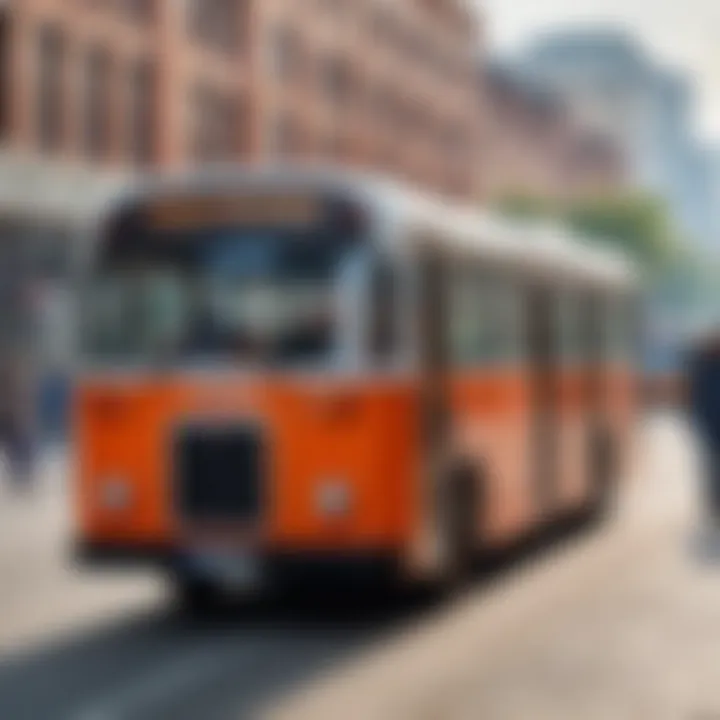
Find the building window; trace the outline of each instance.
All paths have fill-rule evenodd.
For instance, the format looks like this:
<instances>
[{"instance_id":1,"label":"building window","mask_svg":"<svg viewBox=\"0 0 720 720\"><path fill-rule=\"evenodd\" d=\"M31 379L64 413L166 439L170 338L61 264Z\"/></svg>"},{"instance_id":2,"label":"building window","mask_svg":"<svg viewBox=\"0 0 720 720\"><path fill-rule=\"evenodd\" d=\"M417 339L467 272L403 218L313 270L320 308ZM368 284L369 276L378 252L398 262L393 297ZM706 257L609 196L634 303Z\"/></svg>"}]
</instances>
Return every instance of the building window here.
<instances>
[{"instance_id":1,"label":"building window","mask_svg":"<svg viewBox=\"0 0 720 720\"><path fill-rule=\"evenodd\" d=\"M191 35L208 46L228 52L233 52L237 50L240 43L240 27L241 23L240 0L188 0L188 21Z\"/></svg>"},{"instance_id":2,"label":"building window","mask_svg":"<svg viewBox=\"0 0 720 720\"><path fill-rule=\"evenodd\" d=\"M351 89L351 75L346 65L341 61L334 58L330 58L325 61L321 69L321 80L323 91L327 98L332 102L337 104L341 104L348 100Z\"/></svg>"},{"instance_id":3,"label":"building window","mask_svg":"<svg viewBox=\"0 0 720 720\"><path fill-rule=\"evenodd\" d=\"M272 72L278 80L284 81L290 79L297 71L300 60L300 56L301 52L297 36L291 31L284 27L276 32L272 40L271 47L271 54Z\"/></svg>"},{"instance_id":4,"label":"building window","mask_svg":"<svg viewBox=\"0 0 720 720\"><path fill-rule=\"evenodd\" d=\"M156 112L156 72L154 64L148 60L141 60L132 67L129 80L130 84L129 119L128 117L130 154L134 162L140 165L149 165L155 160L157 119Z\"/></svg>"},{"instance_id":5,"label":"building window","mask_svg":"<svg viewBox=\"0 0 720 720\"><path fill-rule=\"evenodd\" d=\"M40 31L38 41L38 71L36 107L36 125L38 136L38 145L43 152L54 152L61 148L64 138L64 80L65 58L65 42L61 31L57 27L45 26Z\"/></svg>"},{"instance_id":6,"label":"building window","mask_svg":"<svg viewBox=\"0 0 720 720\"><path fill-rule=\"evenodd\" d=\"M84 130L83 134L85 155L93 159L103 159L109 154L111 135L110 129L111 121L111 94L112 90L111 75L111 59L107 51L101 48L95 48L88 52L86 58L84 100Z\"/></svg>"},{"instance_id":7,"label":"building window","mask_svg":"<svg viewBox=\"0 0 720 720\"><path fill-rule=\"evenodd\" d=\"M122 15L135 22L142 24L150 23L155 19L156 7L156 0L118 0L118 8Z\"/></svg>"},{"instance_id":8,"label":"building window","mask_svg":"<svg viewBox=\"0 0 720 720\"><path fill-rule=\"evenodd\" d=\"M268 154L272 157L284 157L292 154L299 148L299 134L298 129L294 121L286 115L282 114L275 118L275 120L270 124L268 134Z\"/></svg>"},{"instance_id":9,"label":"building window","mask_svg":"<svg viewBox=\"0 0 720 720\"><path fill-rule=\"evenodd\" d=\"M193 91L190 102L190 155L197 162L212 162L230 160L235 156L238 148L238 104L236 98L221 91L207 86L198 86Z\"/></svg>"}]
</instances>

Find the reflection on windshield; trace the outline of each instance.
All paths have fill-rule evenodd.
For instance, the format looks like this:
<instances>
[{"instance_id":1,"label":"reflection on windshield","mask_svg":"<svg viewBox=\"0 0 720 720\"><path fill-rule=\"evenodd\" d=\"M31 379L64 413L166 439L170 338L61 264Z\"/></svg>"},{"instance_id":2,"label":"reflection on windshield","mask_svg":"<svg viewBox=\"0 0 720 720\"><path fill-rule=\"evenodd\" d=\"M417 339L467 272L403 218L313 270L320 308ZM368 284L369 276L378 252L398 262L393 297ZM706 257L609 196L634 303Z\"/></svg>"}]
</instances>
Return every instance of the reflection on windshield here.
<instances>
[{"instance_id":1,"label":"reflection on windshield","mask_svg":"<svg viewBox=\"0 0 720 720\"><path fill-rule=\"evenodd\" d=\"M294 238L284 233L264 233L218 232L198 239L191 261L163 256L114 262L102 268L90 286L86 304L85 343L88 353L95 359L111 361L163 360L168 362L234 359L272 363L311 362L327 358L333 350L337 316L335 284L348 251L339 243L315 242L306 236Z\"/></svg>"}]
</instances>

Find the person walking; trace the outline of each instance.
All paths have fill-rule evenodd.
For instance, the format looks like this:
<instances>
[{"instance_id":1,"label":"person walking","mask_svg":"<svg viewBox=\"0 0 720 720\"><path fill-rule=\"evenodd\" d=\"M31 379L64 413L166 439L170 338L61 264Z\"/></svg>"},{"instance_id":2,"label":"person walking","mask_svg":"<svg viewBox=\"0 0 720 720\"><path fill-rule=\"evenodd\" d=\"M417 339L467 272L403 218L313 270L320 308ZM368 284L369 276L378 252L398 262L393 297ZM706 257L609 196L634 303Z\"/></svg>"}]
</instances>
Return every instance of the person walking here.
<instances>
[{"instance_id":1,"label":"person walking","mask_svg":"<svg viewBox=\"0 0 720 720\"><path fill-rule=\"evenodd\" d=\"M697 433L704 464L704 485L703 490L706 501L706 506L714 519L720 521L720 330L705 337L690 350L688 366L689 406L691 420Z\"/></svg>"},{"instance_id":2,"label":"person walking","mask_svg":"<svg viewBox=\"0 0 720 720\"><path fill-rule=\"evenodd\" d=\"M36 283L32 265L32 239L20 229L13 229L0 244L0 455L4 461L4 474L13 489L26 491L32 488L34 480L34 452L35 392L34 383L35 349L37 341L36 312Z\"/></svg>"},{"instance_id":3,"label":"person walking","mask_svg":"<svg viewBox=\"0 0 720 720\"><path fill-rule=\"evenodd\" d=\"M29 360L20 353L3 353L4 357L0 358L0 447L5 459L6 476L11 487L18 492L30 492L34 483L34 451L32 437L33 404L32 400L31 373Z\"/></svg>"}]
</instances>

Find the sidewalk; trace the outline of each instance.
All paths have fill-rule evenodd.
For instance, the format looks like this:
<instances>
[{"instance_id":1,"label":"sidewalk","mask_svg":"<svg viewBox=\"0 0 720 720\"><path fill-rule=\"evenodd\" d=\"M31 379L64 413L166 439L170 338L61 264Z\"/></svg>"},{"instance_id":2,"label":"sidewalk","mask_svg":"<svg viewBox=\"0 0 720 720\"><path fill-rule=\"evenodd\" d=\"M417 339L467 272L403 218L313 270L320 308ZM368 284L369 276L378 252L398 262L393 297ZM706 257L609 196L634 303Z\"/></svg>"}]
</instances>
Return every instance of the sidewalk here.
<instances>
[{"instance_id":1,"label":"sidewalk","mask_svg":"<svg viewBox=\"0 0 720 720\"><path fill-rule=\"evenodd\" d=\"M0 458L0 569L7 559L44 543L57 543L65 534L69 518L69 462L66 447L58 445L44 449L37 459L36 472L33 485L25 490L20 491L12 486L4 458Z\"/></svg>"},{"instance_id":2,"label":"sidewalk","mask_svg":"<svg viewBox=\"0 0 720 720\"><path fill-rule=\"evenodd\" d=\"M73 565L71 550L72 524L71 510L70 463L66 449L60 446L46 448L38 460L37 482L29 494L17 494L7 487L5 473L0 473L0 630L0 662L4 652L36 642L47 642L55 637L132 608L157 602L162 596L162 586L157 578L146 574L110 576L81 570Z\"/></svg>"}]
</instances>

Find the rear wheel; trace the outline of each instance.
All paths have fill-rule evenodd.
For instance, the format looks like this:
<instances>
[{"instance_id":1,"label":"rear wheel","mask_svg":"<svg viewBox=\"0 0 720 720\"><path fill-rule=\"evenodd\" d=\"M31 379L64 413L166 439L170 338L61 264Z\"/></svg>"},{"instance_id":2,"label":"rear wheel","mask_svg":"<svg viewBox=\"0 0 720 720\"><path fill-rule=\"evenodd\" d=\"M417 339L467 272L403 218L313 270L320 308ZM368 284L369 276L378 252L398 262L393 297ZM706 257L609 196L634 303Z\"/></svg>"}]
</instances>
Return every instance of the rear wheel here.
<instances>
[{"instance_id":1,"label":"rear wheel","mask_svg":"<svg viewBox=\"0 0 720 720\"><path fill-rule=\"evenodd\" d=\"M596 520L603 520L612 509L615 495L616 479L616 454L608 433L604 432L597 435L593 442L591 454L591 496L589 507L591 519Z\"/></svg>"},{"instance_id":2,"label":"rear wheel","mask_svg":"<svg viewBox=\"0 0 720 720\"><path fill-rule=\"evenodd\" d=\"M473 470L469 468L458 468L443 488L440 506L440 530L444 564L442 572L442 584L448 589L460 589L469 582L472 576L476 558L477 487Z\"/></svg>"}]
</instances>

